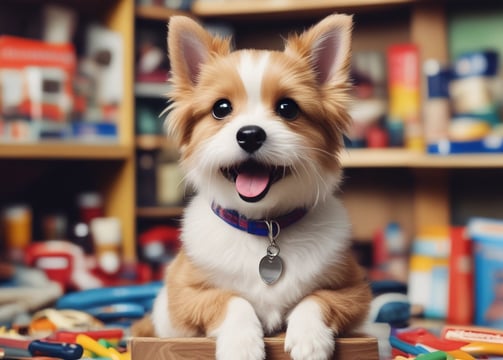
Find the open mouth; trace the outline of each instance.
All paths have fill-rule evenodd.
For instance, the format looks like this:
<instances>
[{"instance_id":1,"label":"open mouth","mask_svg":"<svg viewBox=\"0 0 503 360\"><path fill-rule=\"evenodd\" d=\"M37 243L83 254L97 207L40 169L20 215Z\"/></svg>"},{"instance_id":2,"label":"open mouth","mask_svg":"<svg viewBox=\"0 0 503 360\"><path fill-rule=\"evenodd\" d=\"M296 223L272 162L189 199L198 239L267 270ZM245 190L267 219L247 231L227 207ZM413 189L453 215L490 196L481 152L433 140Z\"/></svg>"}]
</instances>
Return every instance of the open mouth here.
<instances>
[{"instance_id":1,"label":"open mouth","mask_svg":"<svg viewBox=\"0 0 503 360\"><path fill-rule=\"evenodd\" d=\"M249 160L234 166L221 169L222 174L229 180L235 183L236 189L242 200L249 202L257 202L264 198L268 192L272 184L280 180L290 173L290 169L288 167L280 166L272 166L263 164L253 160Z\"/></svg>"}]
</instances>

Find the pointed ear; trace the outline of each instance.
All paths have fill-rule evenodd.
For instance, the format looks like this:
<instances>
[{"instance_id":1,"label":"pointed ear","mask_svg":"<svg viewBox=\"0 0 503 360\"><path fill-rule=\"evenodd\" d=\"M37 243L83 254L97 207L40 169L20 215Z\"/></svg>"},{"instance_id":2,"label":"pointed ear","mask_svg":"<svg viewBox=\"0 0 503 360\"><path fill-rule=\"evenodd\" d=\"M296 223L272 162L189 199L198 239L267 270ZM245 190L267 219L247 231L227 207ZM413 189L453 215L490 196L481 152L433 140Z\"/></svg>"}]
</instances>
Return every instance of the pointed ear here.
<instances>
[{"instance_id":1,"label":"pointed ear","mask_svg":"<svg viewBox=\"0 0 503 360\"><path fill-rule=\"evenodd\" d=\"M321 85L327 83L331 83L335 80L344 82L348 79L350 62L351 48L352 16L340 14L335 14L327 17L299 36L295 36L288 39L285 53L293 52L308 59L310 65L317 75L317 79Z\"/></svg>"},{"instance_id":2,"label":"pointed ear","mask_svg":"<svg viewBox=\"0 0 503 360\"><path fill-rule=\"evenodd\" d=\"M181 16L174 16L170 18L168 28L168 49L172 76L175 82L182 82L188 85L195 85L198 81L202 63L206 63L214 52L221 54L229 53L229 41L213 37L200 25L195 21L187 17Z\"/></svg>"}]
</instances>

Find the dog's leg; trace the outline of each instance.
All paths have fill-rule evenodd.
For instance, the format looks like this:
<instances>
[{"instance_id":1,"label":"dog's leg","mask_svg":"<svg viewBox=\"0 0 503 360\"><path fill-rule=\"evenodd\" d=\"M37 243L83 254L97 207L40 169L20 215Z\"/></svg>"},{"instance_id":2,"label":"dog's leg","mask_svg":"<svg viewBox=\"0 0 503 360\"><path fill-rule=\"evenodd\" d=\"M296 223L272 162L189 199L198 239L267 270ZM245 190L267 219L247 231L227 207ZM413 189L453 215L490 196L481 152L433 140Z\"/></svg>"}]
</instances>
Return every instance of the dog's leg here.
<instances>
[{"instance_id":1,"label":"dog's leg","mask_svg":"<svg viewBox=\"0 0 503 360\"><path fill-rule=\"evenodd\" d=\"M201 335L197 330L209 326L206 335L212 337L216 337L216 360L261 360L265 358L262 326L250 304L244 299L237 297L231 297L228 301L226 309L223 309L223 319L212 326L205 323L215 321L207 316L212 313L217 317L218 308L205 315L192 312L188 315L194 319L185 321L195 326L173 327L166 305L168 301L167 289L163 286L155 301L152 314L136 324L133 330L136 336L183 337L191 337ZM194 293L190 302L184 305L198 312L198 309L210 309L221 300L220 290L214 289L209 289L202 292Z\"/></svg>"},{"instance_id":2,"label":"dog's leg","mask_svg":"<svg viewBox=\"0 0 503 360\"><path fill-rule=\"evenodd\" d=\"M367 285L363 285L339 290L320 290L307 297L295 307L288 318L288 324L285 342L285 351L290 353L293 360L321 360L330 359L334 350L334 337L345 331L361 324L367 315Z\"/></svg>"},{"instance_id":3,"label":"dog's leg","mask_svg":"<svg viewBox=\"0 0 503 360\"><path fill-rule=\"evenodd\" d=\"M199 335L194 329L186 328L178 328L173 326L170 318L168 300L168 291L165 285L161 289L156 297L153 305L152 312L134 323L131 327L131 334L135 337L160 337L164 338L177 337L191 337Z\"/></svg>"},{"instance_id":4,"label":"dog's leg","mask_svg":"<svg viewBox=\"0 0 503 360\"><path fill-rule=\"evenodd\" d=\"M207 334L216 337L216 358L219 360L260 360L265 358L265 353L263 337L264 336L262 326L253 308L249 302L239 297L234 297L228 302L226 314L221 324Z\"/></svg>"},{"instance_id":5,"label":"dog's leg","mask_svg":"<svg viewBox=\"0 0 503 360\"><path fill-rule=\"evenodd\" d=\"M168 290L165 285L160 291L155 300L153 307L151 316L156 336L169 338L170 337L191 337L199 335L196 329L187 327L175 327L173 325L169 311L169 303Z\"/></svg>"},{"instance_id":6,"label":"dog's leg","mask_svg":"<svg viewBox=\"0 0 503 360\"><path fill-rule=\"evenodd\" d=\"M169 295L163 303L168 303L170 323L172 328L179 329L178 331L189 331L196 332L200 335L216 337L216 360L259 360L264 359L265 355L263 335L263 328L252 306L249 302L230 291L214 287L209 284L203 271L194 266L182 249L174 261L170 264L167 275L167 287L169 291Z\"/></svg>"},{"instance_id":7,"label":"dog's leg","mask_svg":"<svg viewBox=\"0 0 503 360\"><path fill-rule=\"evenodd\" d=\"M360 280L336 290L317 290L302 300L291 312L288 318L288 322L285 341L285 351L290 353L293 360L323 360L330 359L333 353L335 341L334 337L357 327L365 320L368 312L368 305L371 299L371 293L367 282Z\"/></svg>"},{"instance_id":8,"label":"dog's leg","mask_svg":"<svg viewBox=\"0 0 503 360\"><path fill-rule=\"evenodd\" d=\"M292 360L325 360L329 359L334 349L335 340L334 339L334 331L324 322L322 310L318 302L310 298L306 298L295 307L288 318L288 324L285 341L285 351L290 353Z\"/></svg>"},{"instance_id":9,"label":"dog's leg","mask_svg":"<svg viewBox=\"0 0 503 360\"><path fill-rule=\"evenodd\" d=\"M180 326L176 328L197 329L207 336L216 338L216 360L263 360L265 355L262 326L251 304L244 299L237 296L233 296L225 290L214 288L208 288L202 291L187 287L182 291L186 300L183 307L185 314L177 314L178 320L182 320L185 326Z\"/></svg>"}]
</instances>

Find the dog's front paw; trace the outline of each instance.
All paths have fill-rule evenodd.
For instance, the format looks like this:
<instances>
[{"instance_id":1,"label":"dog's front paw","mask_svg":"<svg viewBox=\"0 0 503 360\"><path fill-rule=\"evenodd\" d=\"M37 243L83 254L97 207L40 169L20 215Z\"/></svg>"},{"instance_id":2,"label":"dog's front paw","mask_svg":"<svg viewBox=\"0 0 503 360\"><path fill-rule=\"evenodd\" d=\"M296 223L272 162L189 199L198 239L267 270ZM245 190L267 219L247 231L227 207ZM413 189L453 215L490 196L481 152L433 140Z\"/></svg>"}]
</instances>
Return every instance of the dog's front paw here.
<instances>
[{"instance_id":1,"label":"dog's front paw","mask_svg":"<svg viewBox=\"0 0 503 360\"><path fill-rule=\"evenodd\" d=\"M302 302L293 310L288 319L288 324L285 341L285 351L290 353L292 360L325 360L330 359L333 353L335 344L334 333L325 323L318 304L311 300L306 300Z\"/></svg>"},{"instance_id":2,"label":"dog's front paw","mask_svg":"<svg viewBox=\"0 0 503 360\"><path fill-rule=\"evenodd\" d=\"M250 303L243 299L235 297L229 302L227 312L221 325L216 329L210 333L210 336L216 336L216 360L261 360L265 358L265 351L262 326L253 308Z\"/></svg>"}]
</instances>

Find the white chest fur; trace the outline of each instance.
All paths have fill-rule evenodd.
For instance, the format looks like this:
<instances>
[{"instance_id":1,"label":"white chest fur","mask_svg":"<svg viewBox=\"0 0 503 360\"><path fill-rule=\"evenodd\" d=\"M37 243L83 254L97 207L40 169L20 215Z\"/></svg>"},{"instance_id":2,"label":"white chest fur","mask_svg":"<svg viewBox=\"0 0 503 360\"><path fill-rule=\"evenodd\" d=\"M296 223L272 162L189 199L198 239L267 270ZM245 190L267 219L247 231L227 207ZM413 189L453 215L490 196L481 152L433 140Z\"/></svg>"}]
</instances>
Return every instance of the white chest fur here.
<instances>
[{"instance_id":1,"label":"white chest fur","mask_svg":"<svg viewBox=\"0 0 503 360\"><path fill-rule=\"evenodd\" d=\"M215 215L206 200L196 196L186 211L184 231L182 237L187 254L197 266L201 267L215 286L235 291L251 303L263 325L266 332L273 332L283 327L286 313L307 294L317 287L325 269L339 260L349 244L349 224L346 213L338 199L330 198L310 211L302 220L282 230L277 240L284 265L283 273L278 281L271 285L265 284L259 276L259 262L265 256L269 241L266 237L256 236L234 228Z\"/></svg>"}]
</instances>

